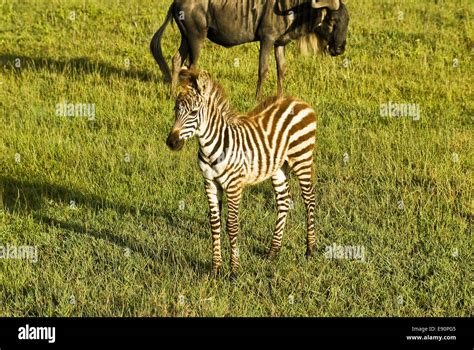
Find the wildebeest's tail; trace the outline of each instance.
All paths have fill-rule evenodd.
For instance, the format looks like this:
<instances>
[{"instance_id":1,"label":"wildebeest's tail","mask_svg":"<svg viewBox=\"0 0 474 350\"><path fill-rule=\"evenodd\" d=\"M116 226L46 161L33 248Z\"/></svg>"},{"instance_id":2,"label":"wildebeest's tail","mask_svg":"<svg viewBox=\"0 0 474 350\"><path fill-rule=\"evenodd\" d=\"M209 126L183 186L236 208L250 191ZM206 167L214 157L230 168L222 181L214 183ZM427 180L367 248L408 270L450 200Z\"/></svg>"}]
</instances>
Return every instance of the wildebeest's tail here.
<instances>
[{"instance_id":1,"label":"wildebeest's tail","mask_svg":"<svg viewBox=\"0 0 474 350\"><path fill-rule=\"evenodd\" d=\"M161 39L166 28L173 16L174 4L172 4L169 9L164 23L162 25L154 35L151 41L150 46L151 51L162 72L164 76L164 80L167 82L171 82L171 76L170 69L164 58L161 46Z\"/></svg>"}]
</instances>

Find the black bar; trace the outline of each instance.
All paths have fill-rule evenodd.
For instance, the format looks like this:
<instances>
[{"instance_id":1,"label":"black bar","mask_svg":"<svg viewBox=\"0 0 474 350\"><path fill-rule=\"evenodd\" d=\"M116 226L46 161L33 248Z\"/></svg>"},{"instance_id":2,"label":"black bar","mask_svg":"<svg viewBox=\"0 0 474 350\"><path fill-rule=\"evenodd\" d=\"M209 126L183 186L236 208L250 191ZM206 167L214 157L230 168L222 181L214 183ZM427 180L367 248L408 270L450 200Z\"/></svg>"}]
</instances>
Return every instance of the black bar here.
<instances>
[{"instance_id":1,"label":"black bar","mask_svg":"<svg viewBox=\"0 0 474 350\"><path fill-rule=\"evenodd\" d=\"M468 345L470 349L474 345L472 318L0 318L0 350L40 347L47 348L62 348L67 345L77 345L88 346L105 342L109 344L122 344L130 340L135 344L142 344L165 337L177 337L183 340L187 337L208 336L265 336L278 337L285 336L310 337L310 341L322 341L334 344L377 345L381 346L398 345L408 348L440 348L455 349L462 345ZM52 344L46 340L19 339L20 327L27 327L55 327L55 340ZM454 337L457 339L407 339L407 336Z\"/></svg>"}]
</instances>

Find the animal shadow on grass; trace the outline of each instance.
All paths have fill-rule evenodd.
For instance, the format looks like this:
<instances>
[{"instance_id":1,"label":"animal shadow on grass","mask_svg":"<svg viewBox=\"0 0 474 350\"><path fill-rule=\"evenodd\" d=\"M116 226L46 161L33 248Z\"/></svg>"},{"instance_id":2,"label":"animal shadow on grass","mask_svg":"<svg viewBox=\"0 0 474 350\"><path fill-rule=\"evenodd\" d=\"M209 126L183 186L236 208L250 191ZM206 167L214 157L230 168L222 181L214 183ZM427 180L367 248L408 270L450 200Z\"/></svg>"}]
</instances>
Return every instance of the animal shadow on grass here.
<instances>
[{"instance_id":1,"label":"animal shadow on grass","mask_svg":"<svg viewBox=\"0 0 474 350\"><path fill-rule=\"evenodd\" d=\"M98 74L103 77L123 77L133 79L137 79L146 82L154 80L153 75L147 72L136 70L132 68L128 69L124 67L123 69L115 67L107 63L99 61L93 61L89 58L85 57L80 57L69 59L56 59L44 57L30 57L18 54L10 53L0 54L0 66L21 72L22 69L35 71L40 70L44 70L59 73L64 73L68 71L75 73L79 76L83 74ZM19 63L19 67L15 66Z\"/></svg>"},{"instance_id":2,"label":"animal shadow on grass","mask_svg":"<svg viewBox=\"0 0 474 350\"><path fill-rule=\"evenodd\" d=\"M104 209L111 209L120 215L130 215L137 216L137 208L118 203L112 202L95 194L85 193L76 189L41 181L31 181L2 176L0 180L0 209L2 205L5 210L32 216L35 221L53 227L58 227L76 234L88 235L97 239L106 241L124 249L128 249L154 261L164 262L173 267L179 260L193 269L197 275L201 276L211 272L211 264L207 261L200 261L183 247L177 254L169 250L157 249L151 242L147 243L140 242L134 237L127 235L119 236L111 230L105 229L96 230L89 228L84 224L66 221L52 217L41 210L45 202L52 200L61 203L70 203L73 199L78 205L88 207L93 210ZM165 224L168 232L179 235L186 235L192 225L197 223L195 218L185 217L184 213L179 213L179 218L171 211L165 210L157 212L146 210L139 210L140 216L145 216ZM206 227L204 222L199 222L200 227Z\"/></svg>"}]
</instances>

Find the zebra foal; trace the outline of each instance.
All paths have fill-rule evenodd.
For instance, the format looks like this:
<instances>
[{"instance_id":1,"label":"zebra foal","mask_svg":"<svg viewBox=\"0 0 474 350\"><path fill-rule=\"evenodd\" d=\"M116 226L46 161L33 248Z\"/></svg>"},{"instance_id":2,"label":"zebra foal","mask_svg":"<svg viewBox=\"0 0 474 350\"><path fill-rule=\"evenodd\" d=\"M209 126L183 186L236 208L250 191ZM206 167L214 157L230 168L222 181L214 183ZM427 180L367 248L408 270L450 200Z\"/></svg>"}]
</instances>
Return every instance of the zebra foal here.
<instances>
[{"instance_id":1,"label":"zebra foal","mask_svg":"<svg viewBox=\"0 0 474 350\"><path fill-rule=\"evenodd\" d=\"M289 206L288 181L284 169L291 169L297 176L306 208L307 220L307 246L306 255L311 255L315 248L314 219L315 196L313 189L313 151L315 143L316 117L314 110L306 103L292 97L275 97L266 101L247 114L239 114L233 111L219 84L213 81L207 72L184 69L180 73L180 91L176 98L175 111L175 122L167 140L167 145L173 150L180 150L187 139L197 135L199 143L198 163L204 178L205 187L210 209L209 213L213 244L212 273L217 274L222 263L220 235L221 227L222 195L226 192L228 205L227 232L230 238L231 256L230 264L233 273L237 272L239 264L239 253L237 245L238 223L238 209L243 187L271 178L277 201L278 215L270 250L268 256L274 258L280 249Z\"/></svg>"}]
</instances>

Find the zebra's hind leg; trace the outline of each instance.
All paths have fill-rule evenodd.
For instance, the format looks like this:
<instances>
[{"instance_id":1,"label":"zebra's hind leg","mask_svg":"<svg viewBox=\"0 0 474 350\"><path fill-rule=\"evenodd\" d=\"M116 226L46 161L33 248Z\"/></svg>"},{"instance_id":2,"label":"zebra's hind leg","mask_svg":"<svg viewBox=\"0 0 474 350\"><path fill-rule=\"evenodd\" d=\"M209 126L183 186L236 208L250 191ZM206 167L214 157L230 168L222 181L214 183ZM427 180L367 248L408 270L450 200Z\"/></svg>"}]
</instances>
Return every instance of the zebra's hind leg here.
<instances>
[{"instance_id":1,"label":"zebra's hind leg","mask_svg":"<svg viewBox=\"0 0 474 350\"><path fill-rule=\"evenodd\" d=\"M306 209L307 223L307 245L306 256L309 257L314 253L316 244L315 235L315 223L314 216L315 202L315 198L313 180L313 160L311 156L309 159L305 160L294 166L293 170L298 178L302 193L302 197L304 201Z\"/></svg>"},{"instance_id":2,"label":"zebra's hind leg","mask_svg":"<svg viewBox=\"0 0 474 350\"><path fill-rule=\"evenodd\" d=\"M278 211L277 220L273 236L270 250L268 254L268 258L271 259L275 258L280 250L283 233L285 227L287 215L289 208L289 200L288 181L284 171L280 168L275 175L271 177L273 187L275 192Z\"/></svg>"}]
</instances>

